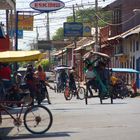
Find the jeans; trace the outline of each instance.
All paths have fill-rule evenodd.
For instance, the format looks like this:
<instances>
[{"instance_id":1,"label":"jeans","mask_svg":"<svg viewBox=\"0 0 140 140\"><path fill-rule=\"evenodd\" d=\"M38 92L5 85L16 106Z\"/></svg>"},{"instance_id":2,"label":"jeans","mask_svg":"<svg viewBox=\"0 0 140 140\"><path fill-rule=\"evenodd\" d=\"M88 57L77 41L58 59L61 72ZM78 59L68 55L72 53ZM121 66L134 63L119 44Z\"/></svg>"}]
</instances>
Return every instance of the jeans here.
<instances>
[{"instance_id":1,"label":"jeans","mask_svg":"<svg viewBox=\"0 0 140 140\"><path fill-rule=\"evenodd\" d=\"M88 81L87 80L86 85L87 89L92 97L93 94L91 88L96 89L97 89L97 85L95 80L93 79L92 79Z\"/></svg>"}]
</instances>

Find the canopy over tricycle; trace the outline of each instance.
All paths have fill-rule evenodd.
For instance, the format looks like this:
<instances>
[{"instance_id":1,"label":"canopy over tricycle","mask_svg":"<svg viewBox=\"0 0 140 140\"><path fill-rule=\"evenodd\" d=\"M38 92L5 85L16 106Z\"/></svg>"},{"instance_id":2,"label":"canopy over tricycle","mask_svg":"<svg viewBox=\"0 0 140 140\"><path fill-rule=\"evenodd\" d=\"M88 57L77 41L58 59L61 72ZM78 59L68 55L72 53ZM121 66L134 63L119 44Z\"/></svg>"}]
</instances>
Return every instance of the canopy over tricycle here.
<instances>
[{"instance_id":1,"label":"canopy over tricycle","mask_svg":"<svg viewBox=\"0 0 140 140\"><path fill-rule=\"evenodd\" d=\"M88 101L89 97L99 97L100 99L100 103L102 104L104 99L108 99L109 98L111 99L111 103L113 103L113 97L111 91L110 84L110 74L109 67L110 57L106 54L99 52L90 51L83 56L83 60L85 64L85 70L84 68L86 79L86 88L85 103L88 104ZM91 88L94 89L94 94L89 96L89 92L90 94ZM96 96L94 95L95 93L97 94Z\"/></svg>"}]
</instances>

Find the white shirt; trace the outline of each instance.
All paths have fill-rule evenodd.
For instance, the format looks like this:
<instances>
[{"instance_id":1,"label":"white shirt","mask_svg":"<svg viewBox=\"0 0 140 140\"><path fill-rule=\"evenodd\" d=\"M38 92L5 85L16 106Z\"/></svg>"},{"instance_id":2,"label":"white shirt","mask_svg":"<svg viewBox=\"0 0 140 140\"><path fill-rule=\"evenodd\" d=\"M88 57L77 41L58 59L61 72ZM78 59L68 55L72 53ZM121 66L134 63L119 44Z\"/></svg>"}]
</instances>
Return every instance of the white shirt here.
<instances>
[{"instance_id":1,"label":"white shirt","mask_svg":"<svg viewBox=\"0 0 140 140\"><path fill-rule=\"evenodd\" d=\"M89 79L95 78L96 76L93 70L89 71L88 69L86 72L86 78Z\"/></svg>"}]
</instances>

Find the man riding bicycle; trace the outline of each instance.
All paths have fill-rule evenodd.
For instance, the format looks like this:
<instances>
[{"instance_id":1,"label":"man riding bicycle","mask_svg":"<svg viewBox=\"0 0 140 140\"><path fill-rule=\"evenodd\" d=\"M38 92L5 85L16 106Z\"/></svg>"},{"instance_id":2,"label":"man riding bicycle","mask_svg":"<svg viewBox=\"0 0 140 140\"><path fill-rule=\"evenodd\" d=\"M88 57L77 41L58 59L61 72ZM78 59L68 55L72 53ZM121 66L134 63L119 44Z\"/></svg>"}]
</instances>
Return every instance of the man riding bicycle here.
<instances>
[{"instance_id":1,"label":"man riding bicycle","mask_svg":"<svg viewBox=\"0 0 140 140\"><path fill-rule=\"evenodd\" d=\"M74 90L76 95L77 95L77 99L79 98L78 91L77 93L76 81L75 80L76 78L79 79L79 77L76 72L75 69L75 67L73 67L72 70L69 71L69 85L70 89Z\"/></svg>"}]
</instances>

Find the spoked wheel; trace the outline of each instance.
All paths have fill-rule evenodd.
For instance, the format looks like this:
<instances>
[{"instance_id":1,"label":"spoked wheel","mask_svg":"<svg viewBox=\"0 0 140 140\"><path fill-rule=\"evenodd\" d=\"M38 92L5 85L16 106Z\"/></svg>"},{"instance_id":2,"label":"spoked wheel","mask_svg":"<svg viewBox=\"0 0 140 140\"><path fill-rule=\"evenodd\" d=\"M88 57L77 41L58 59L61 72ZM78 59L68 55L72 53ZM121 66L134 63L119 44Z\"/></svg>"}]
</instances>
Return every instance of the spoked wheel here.
<instances>
[{"instance_id":1,"label":"spoked wheel","mask_svg":"<svg viewBox=\"0 0 140 140\"><path fill-rule=\"evenodd\" d=\"M79 87L78 90L79 99L82 100L85 98L85 88L83 87Z\"/></svg>"},{"instance_id":2,"label":"spoked wheel","mask_svg":"<svg viewBox=\"0 0 140 140\"><path fill-rule=\"evenodd\" d=\"M38 105L40 106L36 105L34 106L33 106L27 109L24 115L24 124L27 130L32 133L35 134L41 134L46 132L47 131L48 131L52 124L53 120L52 114L49 109L44 106Z\"/></svg>"},{"instance_id":3,"label":"spoked wheel","mask_svg":"<svg viewBox=\"0 0 140 140\"><path fill-rule=\"evenodd\" d=\"M103 101L103 97L101 93L99 93L100 102L102 105Z\"/></svg>"},{"instance_id":4,"label":"spoked wheel","mask_svg":"<svg viewBox=\"0 0 140 140\"><path fill-rule=\"evenodd\" d=\"M88 102L88 92L86 88L85 93L85 103L87 106Z\"/></svg>"},{"instance_id":5,"label":"spoked wheel","mask_svg":"<svg viewBox=\"0 0 140 140\"><path fill-rule=\"evenodd\" d=\"M111 95L110 99L111 97L111 104L113 104L113 97Z\"/></svg>"},{"instance_id":6,"label":"spoked wheel","mask_svg":"<svg viewBox=\"0 0 140 140\"><path fill-rule=\"evenodd\" d=\"M64 92L64 96L66 100L71 100L73 95L72 91L68 88L70 87L66 87Z\"/></svg>"}]
</instances>

